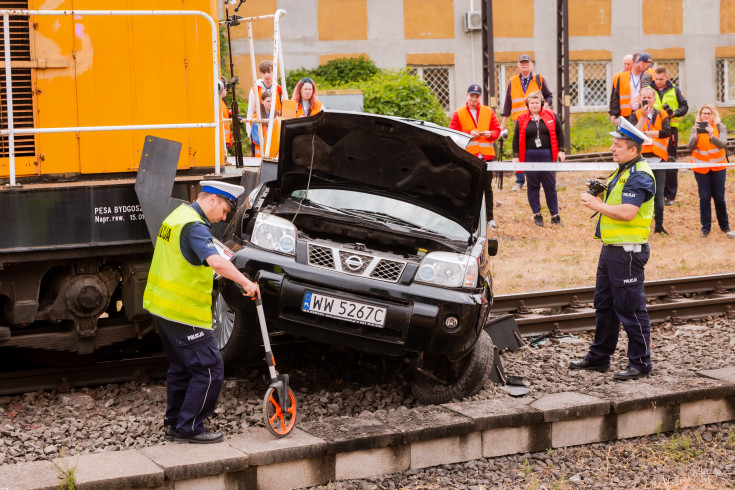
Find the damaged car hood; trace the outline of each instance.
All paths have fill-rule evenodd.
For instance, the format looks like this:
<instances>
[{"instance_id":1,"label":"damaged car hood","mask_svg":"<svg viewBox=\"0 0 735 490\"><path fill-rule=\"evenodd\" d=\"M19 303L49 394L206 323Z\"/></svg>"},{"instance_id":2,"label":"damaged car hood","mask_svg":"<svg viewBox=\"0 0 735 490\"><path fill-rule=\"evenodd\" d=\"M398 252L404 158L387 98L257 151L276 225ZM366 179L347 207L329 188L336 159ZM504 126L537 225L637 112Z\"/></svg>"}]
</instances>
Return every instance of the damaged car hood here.
<instances>
[{"instance_id":1,"label":"damaged car hood","mask_svg":"<svg viewBox=\"0 0 735 490\"><path fill-rule=\"evenodd\" d=\"M458 223L472 234L476 231L485 187L486 163L466 152L463 147L470 140L468 135L428 123L369 114L325 111L313 117L289 119L282 122L277 181L275 185L283 197L298 189L305 189L311 173L310 186L341 185L359 185L369 192L417 203Z\"/></svg>"}]
</instances>

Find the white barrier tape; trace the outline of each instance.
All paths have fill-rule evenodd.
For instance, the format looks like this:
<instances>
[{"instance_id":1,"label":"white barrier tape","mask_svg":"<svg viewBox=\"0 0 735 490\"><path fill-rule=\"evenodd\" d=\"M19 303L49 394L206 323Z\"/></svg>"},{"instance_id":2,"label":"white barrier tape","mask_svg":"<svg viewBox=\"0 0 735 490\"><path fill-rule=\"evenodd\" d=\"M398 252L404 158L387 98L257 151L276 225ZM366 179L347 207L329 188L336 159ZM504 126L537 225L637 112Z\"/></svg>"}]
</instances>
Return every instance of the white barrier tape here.
<instances>
[{"instance_id":1,"label":"white barrier tape","mask_svg":"<svg viewBox=\"0 0 735 490\"><path fill-rule=\"evenodd\" d=\"M604 171L612 172L617 168L617 164L613 162L522 162L515 163L513 162L494 162L487 162L488 170L493 171ZM667 169L685 169L698 168L721 167L730 167L735 166L735 163L724 162L715 164L709 163L675 162L660 162L656 163L649 163L652 170Z\"/></svg>"}]
</instances>

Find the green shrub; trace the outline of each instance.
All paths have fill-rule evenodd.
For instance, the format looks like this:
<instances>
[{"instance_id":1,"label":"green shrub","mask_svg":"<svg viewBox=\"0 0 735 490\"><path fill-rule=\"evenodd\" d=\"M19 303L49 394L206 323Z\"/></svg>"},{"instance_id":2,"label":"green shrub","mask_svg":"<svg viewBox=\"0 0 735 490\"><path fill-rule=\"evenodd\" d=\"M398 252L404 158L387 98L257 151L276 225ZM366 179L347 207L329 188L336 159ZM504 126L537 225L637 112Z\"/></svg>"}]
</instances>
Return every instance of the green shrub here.
<instances>
[{"instance_id":1,"label":"green shrub","mask_svg":"<svg viewBox=\"0 0 735 490\"><path fill-rule=\"evenodd\" d=\"M385 71L366 82L360 87L364 90L363 107L365 112L384 115L404 117L425 120L443 126L449 126L442 106L434 94L421 79L404 70Z\"/></svg>"},{"instance_id":2,"label":"green shrub","mask_svg":"<svg viewBox=\"0 0 735 490\"><path fill-rule=\"evenodd\" d=\"M377 75L380 71L375 65L373 61L363 56L356 58L340 58L332 60L325 64L320 66L314 70L314 75L319 78L324 80L328 85L339 85L351 82L362 81L366 81Z\"/></svg>"},{"instance_id":3,"label":"green shrub","mask_svg":"<svg viewBox=\"0 0 735 490\"><path fill-rule=\"evenodd\" d=\"M579 116L571 127L571 144L570 153L583 153L608 151L611 143L611 138L609 134L614 128L607 113L589 113Z\"/></svg>"}]
</instances>

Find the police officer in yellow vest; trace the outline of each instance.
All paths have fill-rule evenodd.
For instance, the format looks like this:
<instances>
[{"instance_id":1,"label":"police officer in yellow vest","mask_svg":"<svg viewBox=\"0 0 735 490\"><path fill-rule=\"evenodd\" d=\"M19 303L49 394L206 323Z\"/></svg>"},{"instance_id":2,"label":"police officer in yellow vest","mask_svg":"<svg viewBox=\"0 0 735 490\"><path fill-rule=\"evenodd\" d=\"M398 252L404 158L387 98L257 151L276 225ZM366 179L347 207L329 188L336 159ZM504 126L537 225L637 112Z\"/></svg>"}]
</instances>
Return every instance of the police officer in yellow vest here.
<instances>
[{"instance_id":1,"label":"police officer in yellow vest","mask_svg":"<svg viewBox=\"0 0 735 490\"><path fill-rule=\"evenodd\" d=\"M651 372L650 322L646 307L644 288L644 268L650 256L648 241L653 213L653 200L655 192L655 183L652 171L641 153L642 144L649 139L646 135L623 118L619 118L617 131L610 133L614 138L611 148L614 160L620 167L606 180L607 189L601 198L585 192L580 197L582 204L600 214L594 238L600 238L603 244L598 264L594 302L596 310L596 330L594 340L583 360L571 362L569 368L574 369L604 371L609 368L611 357L615 351L621 322L628 336L627 367L614 375L615 379L621 380L636 379L647 375Z\"/></svg>"},{"instance_id":2,"label":"police officer in yellow vest","mask_svg":"<svg viewBox=\"0 0 735 490\"><path fill-rule=\"evenodd\" d=\"M222 433L206 431L202 422L213 413L222 385L224 373L223 362L213 335L211 306L214 273L239 283L245 296L259 295L258 286L249 280L227 259L219 255L214 245L210 224L226 219L227 213L236 206L236 200L245 190L241 186L215 181L201 181L202 189L194 203L181 205L164 220L160 228L144 294L143 306L152 314L170 364L167 376L167 408L164 421L165 440L183 443L216 443L223 439Z\"/></svg>"}]
</instances>

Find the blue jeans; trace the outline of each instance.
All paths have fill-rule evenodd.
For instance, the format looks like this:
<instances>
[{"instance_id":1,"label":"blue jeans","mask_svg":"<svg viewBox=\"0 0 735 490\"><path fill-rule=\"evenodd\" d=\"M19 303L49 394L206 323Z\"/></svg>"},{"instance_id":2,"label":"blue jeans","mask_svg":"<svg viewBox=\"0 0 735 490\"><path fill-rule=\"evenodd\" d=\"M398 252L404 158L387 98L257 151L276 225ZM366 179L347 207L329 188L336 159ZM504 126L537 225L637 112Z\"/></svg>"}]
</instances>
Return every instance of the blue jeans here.
<instances>
[{"instance_id":1,"label":"blue jeans","mask_svg":"<svg viewBox=\"0 0 735 490\"><path fill-rule=\"evenodd\" d=\"M716 215L719 226L722 231L729 231L730 229L726 205L725 196L726 169L713 171L703 174L696 172L694 174L698 187L700 207L700 216L701 230L708 233L711 229L711 205L710 201L714 200Z\"/></svg>"}]
</instances>

